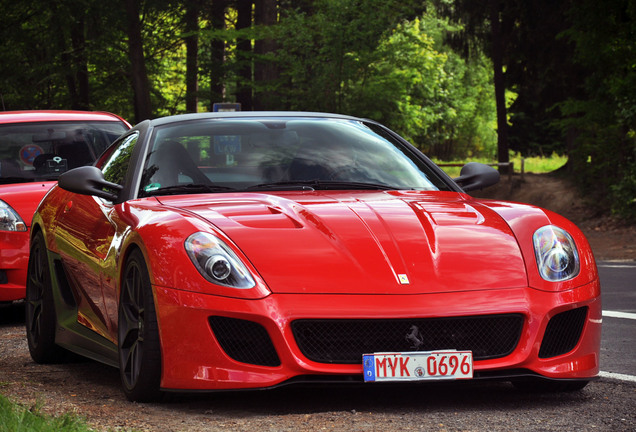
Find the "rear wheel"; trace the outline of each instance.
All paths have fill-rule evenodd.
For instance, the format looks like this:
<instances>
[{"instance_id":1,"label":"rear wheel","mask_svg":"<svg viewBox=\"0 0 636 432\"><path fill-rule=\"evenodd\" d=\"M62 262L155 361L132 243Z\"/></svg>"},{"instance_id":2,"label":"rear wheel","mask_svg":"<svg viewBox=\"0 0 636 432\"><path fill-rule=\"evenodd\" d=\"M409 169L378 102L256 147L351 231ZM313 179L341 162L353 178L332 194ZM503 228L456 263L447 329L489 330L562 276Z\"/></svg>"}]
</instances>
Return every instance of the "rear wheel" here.
<instances>
[{"instance_id":1,"label":"rear wheel","mask_svg":"<svg viewBox=\"0 0 636 432\"><path fill-rule=\"evenodd\" d=\"M68 352L59 346L55 344L56 317L53 296L50 270L45 240L41 231L34 235L31 243L27 274L26 293L26 315L25 320L28 345L30 354L33 360L38 363L53 363L64 362L67 358Z\"/></svg>"},{"instance_id":2,"label":"rear wheel","mask_svg":"<svg viewBox=\"0 0 636 432\"><path fill-rule=\"evenodd\" d=\"M129 400L139 402L150 402L160 398L161 356L157 321L149 275L143 256L139 250L134 250L127 261L124 271L119 304L118 323L118 342L120 375L126 396Z\"/></svg>"}]
</instances>

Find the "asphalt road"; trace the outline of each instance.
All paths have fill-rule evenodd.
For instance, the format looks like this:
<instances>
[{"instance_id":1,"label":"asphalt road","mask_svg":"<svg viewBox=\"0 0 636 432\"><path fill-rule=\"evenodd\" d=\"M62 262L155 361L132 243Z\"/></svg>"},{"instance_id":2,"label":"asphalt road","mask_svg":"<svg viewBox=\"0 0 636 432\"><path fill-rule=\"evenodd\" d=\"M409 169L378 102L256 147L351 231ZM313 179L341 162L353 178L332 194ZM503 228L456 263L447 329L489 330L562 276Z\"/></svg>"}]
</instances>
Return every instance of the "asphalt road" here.
<instances>
[{"instance_id":1,"label":"asphalt road","mask_svg":"<svg viewBox=\"0 0 636 432\"><path fill-rule=\"evenodd\" d=\"M612 376L610 374L620 374L627 375L623 379L636 381L636 262L623 262L599 261L597 264L600 276L603 308L603 324L601 350L601 376Z\"/></svg>"}]
</instances>

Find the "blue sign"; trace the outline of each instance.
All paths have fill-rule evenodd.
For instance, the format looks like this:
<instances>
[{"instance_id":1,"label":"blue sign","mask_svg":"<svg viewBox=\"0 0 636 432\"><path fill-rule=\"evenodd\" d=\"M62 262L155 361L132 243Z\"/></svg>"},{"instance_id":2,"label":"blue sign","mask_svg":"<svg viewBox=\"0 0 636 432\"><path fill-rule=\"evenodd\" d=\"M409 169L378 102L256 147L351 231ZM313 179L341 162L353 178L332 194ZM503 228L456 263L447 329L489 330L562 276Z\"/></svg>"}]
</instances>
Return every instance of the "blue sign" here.
<instances>
[{"instance_id":1,"label":"blue sign","mask_svg":"<svg viewBox=\"0 0 636 432\"><path fill-rule=\"evenodd\" d=\"M241 152L241 136L214 136L214 153L217 154L233 155L237 154Z\"/></svg>"},{"instance_id":2,"label":"blue sign","mask_svg":"<svg viewBox=\"0 0 636 432\"><path fill-rule=\"evenodd\" d=\"M213 106L213 112L228 112L241 111L241 104L239 103L214 103Z\"/></svg>"}]
</instances>

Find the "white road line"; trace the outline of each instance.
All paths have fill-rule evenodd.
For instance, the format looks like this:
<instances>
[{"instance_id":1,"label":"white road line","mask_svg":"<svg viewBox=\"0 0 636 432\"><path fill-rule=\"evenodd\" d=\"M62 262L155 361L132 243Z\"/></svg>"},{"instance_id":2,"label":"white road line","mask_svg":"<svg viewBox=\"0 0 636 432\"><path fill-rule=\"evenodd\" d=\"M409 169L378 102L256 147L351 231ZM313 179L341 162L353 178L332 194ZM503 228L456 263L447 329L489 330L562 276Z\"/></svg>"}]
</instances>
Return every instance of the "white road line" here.
<instances>
[{"instance_id":1,"label":"white road line","mask_svg":"<svg viewBox=\"0 0 636 432\"><path fill-rule=\"evenodd\" d=\"M627 262L613 261L615 262L611 262L597 263L597 267L601 268L636 268L636 264L632 262Z\"/></svg>"},{"instance_id":2,"label":"white road line","mask_svg":"<svg viewBox=\"0 0 636 432\"><path fill-rule=\"evenodd\" d=\"M602 314L603 317L622 318L636 320L636 313L632 313L613 311L603 311Z\"/></svg>"},{"instance_id":3,"label":"white road line","mask_svg":"<svg viewBox=\"0 0 636 432\"><path fill-rule=\"evenodd\" d=\"M625 374L616 373L600 371L598 375L602 378L605 378L614 379L622 381L635 382L636 384L636 376L629 375Z\"/></svg>"}]
</instances>

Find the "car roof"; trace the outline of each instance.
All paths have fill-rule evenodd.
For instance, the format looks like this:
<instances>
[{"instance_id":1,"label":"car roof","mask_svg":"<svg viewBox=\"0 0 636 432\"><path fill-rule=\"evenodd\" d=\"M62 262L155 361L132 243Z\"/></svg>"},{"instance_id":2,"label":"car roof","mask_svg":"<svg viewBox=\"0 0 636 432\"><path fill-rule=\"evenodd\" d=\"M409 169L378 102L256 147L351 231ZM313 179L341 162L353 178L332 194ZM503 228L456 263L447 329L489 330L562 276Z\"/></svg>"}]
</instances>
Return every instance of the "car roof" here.
<instances>
[{"instance_id":1,"label":"car roof","mask_svg":"<svg viewBox=\"0 0 636 432\"><path fill-rule=\"evenodd\" d=\"M24 111L10 111L0 112L0 124L13 123L36 122L61 121L114 121L127 123L124 119L112 113L102 112L63 110L26 110Z\"/></svg>"},{"instance_id":2,"label":"car roof","mask_svg":"<svg viewBox=\"0 0 636 432\"><path fill-rule=\"evenodd\" d=\"M343 119L359 121L363 119L346 115L338 114L315 112L289 111L233 111L231 112L213 112L186 114L182 114L154 119L149 121L152 126L158 126L175 122L208 119L235 118L256 118L279 117L303 117Z\"/></svg>"}]
</instances>

